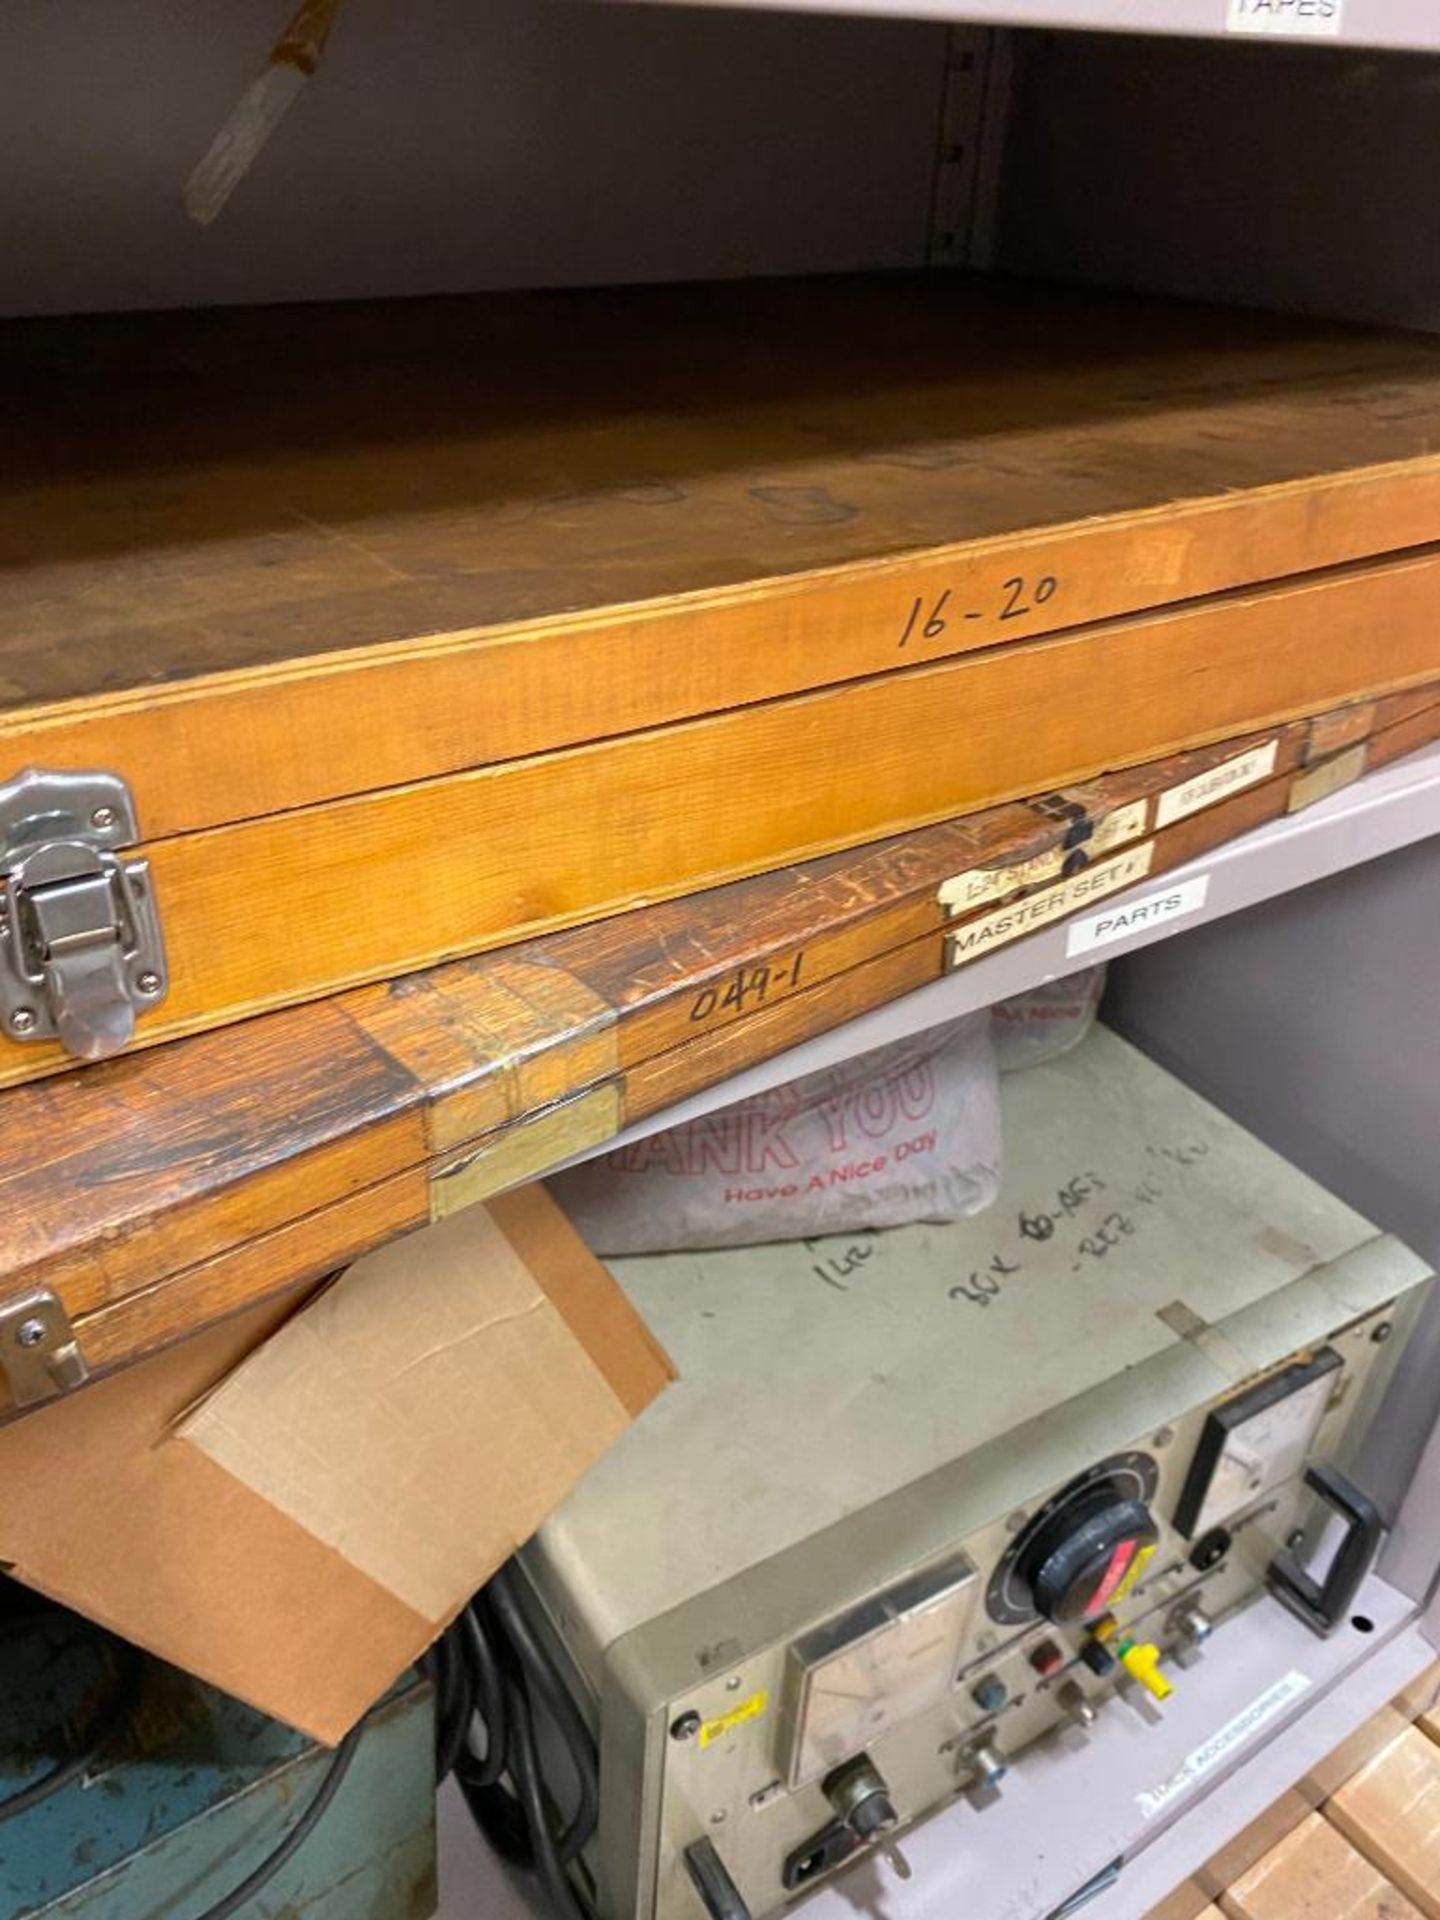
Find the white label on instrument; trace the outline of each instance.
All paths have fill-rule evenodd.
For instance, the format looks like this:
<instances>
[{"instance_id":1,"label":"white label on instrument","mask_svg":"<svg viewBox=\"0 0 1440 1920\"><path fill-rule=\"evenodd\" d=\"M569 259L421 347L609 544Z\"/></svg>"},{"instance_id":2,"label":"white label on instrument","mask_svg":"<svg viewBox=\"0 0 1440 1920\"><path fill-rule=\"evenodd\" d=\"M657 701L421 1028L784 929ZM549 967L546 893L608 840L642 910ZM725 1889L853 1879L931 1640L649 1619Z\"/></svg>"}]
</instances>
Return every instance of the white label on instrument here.
<instances>
[{"instance_id":1,"label":"white label on instrument","mask_svg":"<svg viewBox=\"0 0 1440 1920\"><path fill-rule=\"evenodd\" d=\"M1172 824L1268 777L1275 767L1279 742L1272 740L1264 745L1232 758L1166 791L1157 800L1155 824L1157 830Z\"/></svg>"},{"instance_id":2,"label":"white label on instrument","mask_svg":"<svg viewBox=\"0 0 1440 1920\"><path fill-rule=\"evenodd\" d=\"M1343 0L1227 0L1226 28L1227 32L1303 37L1338 36L1341 31Z\"/></svg>"},{"instance_id":3,"label":"white label on instrument","mask_svg":"<svg viewBox=\"0 0 1440 1920\"><path fill-rule=\"evenodd\" d=\"M1148 1820L1169 1807L1174 1801L1310 1688L1311 1682L1307 1675L1293 1669L1193 1752L1170 1778L1154 1789L1143 1791L1136 1798L1143 1818Z\"/></svg>"},{"instance_id":4,"label":"white label on instrument","mask_svg":"<svg viewBox=\"0 0 1440 1920\"><path fill-rule=\"evenodd\" d=\"M938 890L939 904L953 916L1042 881L1060 877L1071 849L1061 847L1006 866L975 869L946 880ZM1089 838L1079 843L1090 857L1124 844L1145 830L1148 801L1140 800L1106 814L1097 822Z\"/></svg>"},{"instance_id":5,"label":"white label on instrument","mask_svg":"<svg viewBox=\"0 0 1440 1920\"><path fill-rule=\"evenodd\" d=\"M1202 906L1207 896L1209 877L1207 872L1170 889L1157 891L1133 901L1079 921L1067 931L1066 958L1082 954L1111 943L1141 929L1147 929L1188 915Z\"/></svg>"},{"instance_id":6,"label":"white label on instrument","mask_svg":"<svg viewBox=\"0 0 1440 1920\"><path fill-rule=\"evenodd\" d=\"M1154 843L1148 841L1099 864L1087 868L1061 884L1036 893L994 913L973 919L956 928L948 937L948 958L950 967L958 966L993 948L1035 931L1091 899L1121 890L1149 873Z\"/></svg>"}]
</instances>

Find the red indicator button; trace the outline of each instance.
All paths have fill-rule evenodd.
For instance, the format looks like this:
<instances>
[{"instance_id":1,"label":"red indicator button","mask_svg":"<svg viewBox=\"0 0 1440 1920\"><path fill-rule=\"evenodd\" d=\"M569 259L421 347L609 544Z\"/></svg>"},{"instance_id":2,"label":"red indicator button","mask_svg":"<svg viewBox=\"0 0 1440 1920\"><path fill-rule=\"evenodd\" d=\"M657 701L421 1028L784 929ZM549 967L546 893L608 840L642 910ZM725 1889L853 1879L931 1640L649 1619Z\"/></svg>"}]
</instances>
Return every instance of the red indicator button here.
<instances>
[{"instance_id":1,"label":"red indicator button","mask_svg":"<svg viewBox=\"0 0 1440 1920\"><path fill-rule=\"evenodd\" d=\"M1063 1651L1054 1641L1044 1640L1031 1649L1028 1656L1031 1666L1042 1678L1051 1676L1065 1664L1065 1657Z\"/></svg>"}]
</instances>

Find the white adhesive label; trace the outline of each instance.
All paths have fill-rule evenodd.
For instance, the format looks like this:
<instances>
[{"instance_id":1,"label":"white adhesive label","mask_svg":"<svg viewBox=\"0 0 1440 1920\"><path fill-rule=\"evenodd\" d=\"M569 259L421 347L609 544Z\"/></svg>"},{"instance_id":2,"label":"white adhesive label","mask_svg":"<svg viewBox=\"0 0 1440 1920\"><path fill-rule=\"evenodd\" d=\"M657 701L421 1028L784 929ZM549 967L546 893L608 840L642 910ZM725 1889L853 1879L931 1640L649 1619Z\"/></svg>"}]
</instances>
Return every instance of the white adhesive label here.
<instances>
[{"instance_id":1,"label":"white adhesive label","mask_svg":"<svg viewBox=\"0 0 1440 1920\"><path fill-rule=\"evenodd\" d=\"M1108 860L1090 867L1057 886L1040 891L994 913L978 917L956 928L948 938L948 962L952 968L1058 919L1089 900L1121 890L1149 873L1154 843L1148 841Z\"/></svg>"},{"instance_id":2,"label":"white adhesive label","mask_svg":"<svg viewBox=\"0 0 1440 1920\"><path fill-rule=\"evenodd\" d=\"M1136 1798L1142 1817L1147 1820L1161 1812L1304 1693L1312 1685L1308 1676L1293 1669L1192 1753L1170 1778L1154 1789L1143 1791Z\"/></svg>"},{"instance_id":3,"label":"white adhesive label","mask_svg":"<svg viewBox=\"0 0 1440 1920\"><path fill-rule=\"evenodd\" d=\"M1209 875L1204 873L1167 890L1160 890L1080 921L1067 931L1066 958L1090 952L1143 928L1148 928L1186 916L1202 906L1207 898Z\"/></svg>"},{"instance_id":4,"label":"white adhesive label","mask_svg":"<svg viewBox=\"0 0 1440 1920\"><path fill-rule=\"evenodd\" d=\"M947 879L938 890L939 904L953 916L1025 887L1061 876L1070 849L1056 848L1028 860L1001 867L976 869ZM1081 844L1091 858L1135 838L1145 831L1148 801L1140 800L1103 816L1088 839Z\"/></svg>"},{"instance_id":5,"label":"white adhesive label","mask_svg":"<svg viewBox=\"0 0 1440 1920\"><path fill-rule=\"evenodd\" d=\"M953 877L941 884L938 896L941 906L952 915L959 914L1021 888L1060 876L1066 851L1057 848L1022 862L1016 862L1003 867L975 869Z\"/></svg>"},{"instance_id":6,"label":"white adhesive label","mask_svg":"<svg viewBox=\"0 0 1440 1920\"><path fill-rule=\"evenodd\" d=\"M1105 816L1098 823L1094 834L1086 846L1092 854L1120 846L1146 830L1148 801L1142 798Z\"/></svg>"},{"instance_id":7,"label":"white adhesive label","mask_svg":"<svg viewBox=\"0 0 1440 1920\"><path fill-rule=\"evenodd\" d=\"M1298 37L1335 37L1341 33L1343 0L1227 0L1226 27L1227 32Z\"/></svg>"},{"instance_id":8,"label":"white adhesive label","mask_svg":"<svg viewBox=\"0 0 1440 1920\"><path fill-rule=\"evenodd\" d=\"M1211 805L1268 777L1274 770L1279 742L1272 740L1264 745L1232 758L1166 791L1157 800L1155 827L1159 830Z\"/></svg>"}]
</instances>

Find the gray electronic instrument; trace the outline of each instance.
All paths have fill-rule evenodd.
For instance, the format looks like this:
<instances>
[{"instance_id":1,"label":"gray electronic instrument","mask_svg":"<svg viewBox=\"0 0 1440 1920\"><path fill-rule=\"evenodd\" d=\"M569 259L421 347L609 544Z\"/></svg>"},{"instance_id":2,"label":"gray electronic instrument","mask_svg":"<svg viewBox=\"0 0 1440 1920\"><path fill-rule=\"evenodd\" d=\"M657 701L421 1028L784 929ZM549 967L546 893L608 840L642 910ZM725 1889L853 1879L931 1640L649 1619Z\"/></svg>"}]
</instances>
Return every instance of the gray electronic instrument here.
<instances>
[{"instance_id":1,"label":"gray electronic instrument","mask_svg":"<svg viewBox=\"0 0 1440 1920\"><path fill-rule=\"evenodd\" d=\"M1342 1471L1379 1398L1431 1275L1425 1264L1112 1033L1100 1028L1068 1056L1008 1078L1004 1098L1006 1168L999 1200L979 1218L846 1239L615 1261L617 1276L675 1360L681 1375L543 1527L522 1558L532 1595L601 1739L601 1827L587 1864L603 1920L762 1920L870 1848L903 1872L903 1827L964 1793L982 1805L1030 1744L1065 1726L1083 1730L1117 1693L1161 1701L1219 1620L1246 1604L1286 1604L1322 1633L1342 1618L1379 1542L1379 1516ZM1343 1538L1324 1581L1306 1570L1306 1545L1337 1520Z\"/></svg>"}]
</instances>

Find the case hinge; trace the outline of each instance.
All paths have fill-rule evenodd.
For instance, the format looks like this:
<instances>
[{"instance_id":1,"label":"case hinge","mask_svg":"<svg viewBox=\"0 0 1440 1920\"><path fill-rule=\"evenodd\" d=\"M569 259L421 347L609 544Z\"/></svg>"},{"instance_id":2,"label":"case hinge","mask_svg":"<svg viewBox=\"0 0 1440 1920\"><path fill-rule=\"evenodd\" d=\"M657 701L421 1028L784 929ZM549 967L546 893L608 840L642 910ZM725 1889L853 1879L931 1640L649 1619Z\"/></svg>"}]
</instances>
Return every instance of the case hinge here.
<instances>
[{"instance_id":1,"label":"case hinge","mask_svg":"<svg viewBox=\"0 0 1440 1920\"><path fill-rule=\"evenodd\" d=\"M109 773L28 769L0 788L0 1026L15 1041L56 1039L75 1057L94 1060L121 1050L133 1036L137 1013L157 1004L168 990L163 943L146 861L120 852L139 838L135 808L125 781Z\"/></svg>"},{"instance_id":2,"label":"case hinge","mask_svg":"<svg viewBox=\"0 0 1440 1920\"><path fill-rule=\"evenodd\" d=\"M55 1397L85 1383L89 1370L81 1354L66 1310L53 1291L43 1287L0 1303L0 1369L5 1375L14 1405L20 1409Z\"/></svg>"}]
</instances>

